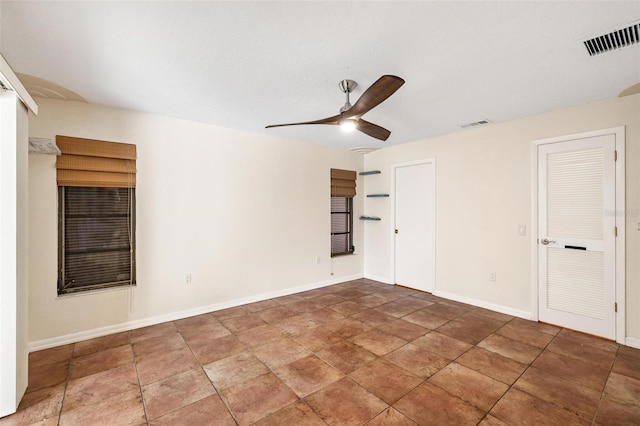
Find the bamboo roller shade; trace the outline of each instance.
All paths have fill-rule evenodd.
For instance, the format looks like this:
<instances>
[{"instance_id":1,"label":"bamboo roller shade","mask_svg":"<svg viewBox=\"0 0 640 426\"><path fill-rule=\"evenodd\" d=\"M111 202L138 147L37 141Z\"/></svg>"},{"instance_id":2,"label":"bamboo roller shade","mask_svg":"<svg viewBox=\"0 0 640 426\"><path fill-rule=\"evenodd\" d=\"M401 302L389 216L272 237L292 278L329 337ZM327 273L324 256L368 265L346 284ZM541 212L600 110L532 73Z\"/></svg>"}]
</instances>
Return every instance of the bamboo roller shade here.
<instances>
[{"instance_id":1,"label":"bamboo roller shade","mask_svg":"<svg viewBox=\"0 0 640 426\"><path fill-rule=\"evenodd\" d=\"M57 170L57 185L62 186L109 187L136 187L136 145L61 136L56 136L56 143L63 154L57 158L56 166Z\"/></svg>"},{"instance_id":2,"label":"bamboo roller shade","mask_svg":"<svg viewBox=\"0 0 640 426\"><path fill-rule=\"evenodd\" d=\"M347 170L335 169L331 169L331 196L336 197L354 197L356 194L356 172Z\"/></svg>"}]
</instances>

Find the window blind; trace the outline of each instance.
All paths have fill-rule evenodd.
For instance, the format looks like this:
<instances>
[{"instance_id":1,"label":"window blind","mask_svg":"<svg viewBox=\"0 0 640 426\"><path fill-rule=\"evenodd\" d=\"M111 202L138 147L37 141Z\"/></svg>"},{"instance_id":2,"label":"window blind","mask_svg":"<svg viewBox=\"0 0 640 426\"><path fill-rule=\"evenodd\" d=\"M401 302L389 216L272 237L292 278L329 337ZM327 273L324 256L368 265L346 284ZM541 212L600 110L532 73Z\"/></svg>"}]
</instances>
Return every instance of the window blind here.
<instances>
[{"instance_id":1,"label":"window blind","mask_svg":"<svg viewBox=\"0 0 640 426\"><path fill-rule=\"evenodd\" d=\"M331 255L353 253L352 244L352 236L351 232L352 222L352 199L349 197L331 197Z\"/></svg>"},{"instance_id":2,"label":"window blind","mask_svg":"<svg viewBox=\"0 0 640 426\"><path fill-rule=\"evenodd\" d=\"M60 251L61 259L59 274L59 293L65 293L87 289L134 283L134 272L135 226L134 222L135 188L76 187L60 187L61 229L62 246Z\"/></svg>"},{"instance_id":3,"label":"window blind","mask_svg":"<svg viewBox=\"0 0 640 426\"><path fill-rule=\"evenodd\" d=\"M331 197L354 197L356 194L356 172L347 170L335 169L331 169Z\"/></svg>"},{"instance_id":4,"label":"window blind","mask_svg":"<svg viewBox=\"0 0 640 426\"><path fill-rule=\"evenodd\" d=\"M56 166L58 186L94 187L136 188L136 145L62 136L56 136L56 143L63 154L57 158Z\"/></svg>"}]
</instances>

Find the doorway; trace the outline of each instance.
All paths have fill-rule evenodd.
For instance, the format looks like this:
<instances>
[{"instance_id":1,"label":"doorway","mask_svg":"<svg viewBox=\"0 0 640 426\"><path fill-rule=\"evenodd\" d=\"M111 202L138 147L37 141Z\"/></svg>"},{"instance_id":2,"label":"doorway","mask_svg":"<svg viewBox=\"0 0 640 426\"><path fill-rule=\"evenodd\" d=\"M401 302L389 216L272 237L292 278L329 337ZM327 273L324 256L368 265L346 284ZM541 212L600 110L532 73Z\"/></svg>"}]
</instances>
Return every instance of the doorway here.
<instances>
[{"instance_id":1,"label":"doorway","mask_svg":"<svg viewBox=\"0 0 640 426\"><path fill-rule=\"evenodd\" d=\"M431 292L435 291L435 160L432 159L392 166L393 171L394 217L393 226L395 250L394 269L394 283L422 291Z\"/></svg>"},{"instance_id":2,"label":"doorway","mask_svg":"<svg viewBox=\"0 0 640 426\"><path fill-rule=\"evenodd\" d=\"M624 275L617 272L621 260L624 267L624 253L620 251L620 241L624 228L624 216L620 217L617 212L624 211L624 159L620 155L623 151L623 129L612 129L561 137L534 142L536 163L535 176L537 185L535 218L537 222L536 248L537 291L536 295L538 320L614 340L624 335L624 308Z\"/></svg>"}]
</instances>

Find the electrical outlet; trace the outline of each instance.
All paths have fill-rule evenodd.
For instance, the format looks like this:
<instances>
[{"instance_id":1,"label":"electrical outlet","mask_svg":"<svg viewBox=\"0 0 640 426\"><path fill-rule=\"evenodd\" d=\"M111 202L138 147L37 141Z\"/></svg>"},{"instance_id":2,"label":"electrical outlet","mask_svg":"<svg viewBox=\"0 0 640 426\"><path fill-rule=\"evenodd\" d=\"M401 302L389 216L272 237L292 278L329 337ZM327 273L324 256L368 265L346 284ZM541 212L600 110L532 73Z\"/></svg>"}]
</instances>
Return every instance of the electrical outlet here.
<instances>
[{"instance_id":1,"label":"electrical outlet","mask_svg":"<svg viewBox=\"0 0 640 426\"><path fill-rule=\"evenodd\" d=\"M492 281L496 281L496 272L491 272L489 276L489 280Z\"/></svg>"},{"instance_id":2,"label":"electrical outlet","mask_svg":"<svg viewBox=\"0 0 640 426\"><path fill-rule=\"evenodd\" d=\"M190 273L186 273L184 279L184 284L187 285L191 284L191 275Z\"/></svg>"},{"instance_id":3,"label":"electrical outlet","mask_svg":"<svg viewBox=\"0 0 640 426\"><path fill-rule=\"evenodd\" d=\"M316 256L315 260L316 264L319 264L320 262L320 256Z\"/></svg>"}]
</instances>

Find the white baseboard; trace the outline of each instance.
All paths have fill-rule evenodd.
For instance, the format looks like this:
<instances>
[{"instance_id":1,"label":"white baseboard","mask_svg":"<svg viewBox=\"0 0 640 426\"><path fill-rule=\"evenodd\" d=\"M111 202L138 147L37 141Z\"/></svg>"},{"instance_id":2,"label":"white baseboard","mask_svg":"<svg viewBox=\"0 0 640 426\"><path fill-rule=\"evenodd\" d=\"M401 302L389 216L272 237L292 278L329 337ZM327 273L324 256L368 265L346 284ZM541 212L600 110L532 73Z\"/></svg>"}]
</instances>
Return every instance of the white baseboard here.
<instances>
[{"instance_id":1,"label":"white baseboard","mask_svg":"<svg viewBox=\"0 0 640 426\"><path fill-rule=\"evenodd\" d=\"M436 296L456 301L502 313L529 320L534 320L533 315L529 312L515 309L496 304L451 293L436 290L433 294ZM630 337L626 337L624 345L639 349L640 349L640 338Z\"/></svg>"},{"instance_id":2,"label":"white baseboard","mask_svg":"<svg viewBox=\"0 0 640 426\"><path fill-rule=\"evenodd\" d=\"M520 318L531 320L532 316L530 312L519 310L496 304L451 293L437 290L432 293L436 296L479 307Z\"/></svg>"},{"instance_id":3,"label":"white baseboard","mask_svg":"<svg viewBox=\"0 0 640 426\"><path fill-rule=\"evenodd\" d=\"M393 280L389 279L390 278L381 277L373 275L365 274L364 278L380 282L386 284L394 285Z\"/></svg>"},{"instance_id":4,"label":"white baseboard","mask_svg":"<svg viewBox=\"0 0 640 426\"><path fill-rule=\"evenodd\" d=\"M29 352L45 349L78 342L94 338L144 327L158 324L169 321L173 321L242 305L293 294L324 287L349 281L363 278L363 275L352 275L318 282L265 293L215 304L208 305L186 310L178 311L167 314L146 318L69 334L52 338L44 339L29 343Z\"/></svg>"},{"instance_id":5,"label":"white baseboard","mask_svg":"<svg viewBox=\"0 0 640 426\"><path fill-rule=\"evenodd\" d=\"M369 275L365 276L359 275L342 277L276 291L264 293L252 296L200 307L118 324L88 330L36 341L29 343L29 352L65 345L120 332L128 331L169 321L173 321L246 304L289 295L358 279L364 278L387 284L394 284L385 278ZM443 291L436 290L432 293L436 296L479 307L520 318L531 320L532 316L530 312L519 310L504 306ZM640 338L626 337L625 345L631 347L640 349Z\"/></svg>"},{"instance_id":6,"label":"white baseboard","mask_svg":"<svg viewBox=\"0 0 640 426\"><path fill-rule=\"evenodd\" d=\"M638 349L640 349L640 338L628 337L626 337L625 341L625 345L631 347Z\"/></svg>"}]
</instances>

